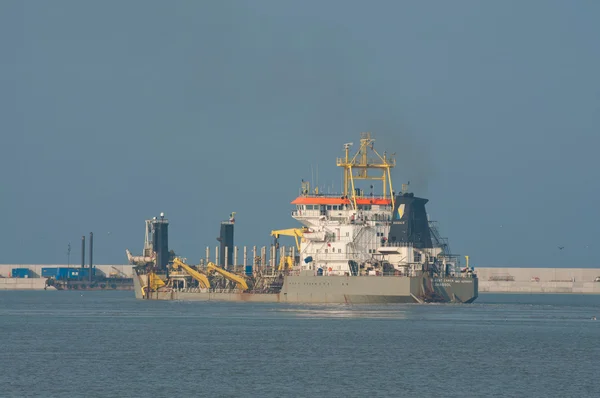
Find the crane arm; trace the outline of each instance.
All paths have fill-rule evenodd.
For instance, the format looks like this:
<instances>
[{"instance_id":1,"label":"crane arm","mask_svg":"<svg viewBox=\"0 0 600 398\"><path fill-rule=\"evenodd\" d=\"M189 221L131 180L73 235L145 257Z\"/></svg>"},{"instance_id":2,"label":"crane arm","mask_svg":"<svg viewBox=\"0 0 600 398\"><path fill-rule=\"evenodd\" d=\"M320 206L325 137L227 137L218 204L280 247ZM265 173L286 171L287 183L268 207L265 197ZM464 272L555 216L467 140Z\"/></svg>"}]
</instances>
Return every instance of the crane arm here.
<instances>
[{"instance_id":1,"label":"crane arm","mask_svg":"<svg viewBox=\"0 0 600 398\"><path fill-rule=\"evenodd\" d=\"M203 274L195 270L185 263L178 258L173 259L173 268L175 269L182 268L192 277L199 282L201 288L205 288L206 289L210 288L210 283L207 277Z\"/></svg>"},{"instance_id":2,"label":"crane arm","mask_svg":"<svg viewBox=\"0 0 600 398\"><path fill-rule=\"evenodd\" d=\"M300 246L298 238L302 238L304 236L304 232L306 232L306 229L302 228L293 228L289 229L275 230L271 231L271 236L274 236L276 240L277 239L278 239L280 235L287 236L293 236L295 239L298 252L300 252Z\"/></svg>"},{"instance_id":3,"label":"crane arm","mask_svg":"<svg viewBox=\"0 0 600 398\"><path fill-rule=\"evenodd\" d=\"M236 283L236 284L239 289L244 291L249 289L249 288L244 278L238 275L229 272L222 268L217 266L214 263L210 262L207 265L208 272L216 272L218 273L227 279L232 281Z\"/></svg>"}]
</instances>

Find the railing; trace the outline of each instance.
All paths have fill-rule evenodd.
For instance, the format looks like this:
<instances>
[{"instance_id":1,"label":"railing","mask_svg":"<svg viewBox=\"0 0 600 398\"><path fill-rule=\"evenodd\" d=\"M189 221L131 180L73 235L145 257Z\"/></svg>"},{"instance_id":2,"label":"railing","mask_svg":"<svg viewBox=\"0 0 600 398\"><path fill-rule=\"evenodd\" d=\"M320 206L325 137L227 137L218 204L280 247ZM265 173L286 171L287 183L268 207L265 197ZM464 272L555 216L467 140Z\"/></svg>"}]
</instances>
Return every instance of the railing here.
<instances>
[{"instance_id":1,"label":"railing","mask_svg":"<svg viewBox=\"0 0 600 398\"><path fill-rule=\"evenodd\" d=\"M373 274L361 275L357 275L360 277L371 277L369 278L378 277L417 277L422 276L426 273L419 271L407 274L396 271L393 272L377 272L374 276ZM350 276L350 271L330 271L333 272L329 275L327 271L324 271L323 275L319 275L315 269L313 276L326 276L345 277ZM466 279L474 279L477 277L476 274L470 274L468 275L457 275L453 276L449 275L435 275L432 277L439 278ZM292 276L299 276L303 273L306 273L306 271L295 270L285 271L285 275ZM335 272L344 272L348 274L338 274Z\"/></svg>"}]
</instances>

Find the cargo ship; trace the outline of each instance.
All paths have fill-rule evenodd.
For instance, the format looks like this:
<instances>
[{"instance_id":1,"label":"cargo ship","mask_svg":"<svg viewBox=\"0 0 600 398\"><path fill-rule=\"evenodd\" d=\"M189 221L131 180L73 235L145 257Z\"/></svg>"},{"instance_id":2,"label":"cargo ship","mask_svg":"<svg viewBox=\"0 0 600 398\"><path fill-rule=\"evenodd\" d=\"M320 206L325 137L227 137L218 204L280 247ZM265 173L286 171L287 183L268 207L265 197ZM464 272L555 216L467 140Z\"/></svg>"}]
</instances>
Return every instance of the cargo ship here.
<instances>
[{"instance_id":1,"label":"cargo ship","mask_svg":"<svg viewBox=\"0 0 600 398\"><path fill-rule=\"evenodd\" d=\"M269 246L244 248L241 262L234 241L235 212L221 224L219 246L215 248L213 262L207 247L205 260L194 266L168 249L168 221L163 214L147 221L143 256L134 256L127 250L128 261L134 265L134 287L136 298L158 300L225 301L295 303L337 303L360 304L393 303L472 303L478 297L478 279L466 256L466 266L461 266L461 256L451 253L447 239L441 237L435 222L430 221L425 206L428 200L408 192L409 184L403 184L400 194L393 190L391 172L396 160L385 152L381 154L374 149L374 140L369 133L362 133L358 150L351 155L352 143L344 144L344 156L336 159L336 165L343 169L343 186L340 194L323 194L316 188L312 189L309 182L302 180L299 196L290 203L296 207L290 215L300 224L294 228L271 231L272 241ZM280 236L293 236L296 244L288 248L280 245ZM380 184L381 190L375 195L373 184ZM369 181L368 192L359 187Z\"/></svg>"}]
</instances>

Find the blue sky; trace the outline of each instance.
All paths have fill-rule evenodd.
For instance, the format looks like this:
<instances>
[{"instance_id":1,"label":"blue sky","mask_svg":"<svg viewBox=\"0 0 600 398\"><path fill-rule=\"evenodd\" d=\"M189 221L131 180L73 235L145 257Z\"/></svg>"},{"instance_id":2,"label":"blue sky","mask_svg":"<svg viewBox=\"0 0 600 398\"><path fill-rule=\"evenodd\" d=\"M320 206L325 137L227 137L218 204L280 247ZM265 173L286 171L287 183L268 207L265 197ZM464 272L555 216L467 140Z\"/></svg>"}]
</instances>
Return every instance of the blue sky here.
<instances>
[{"instance_id":1,"label":"blue sky","mask_svg":"<svg viewBox=\"0 0 600 398\"><path fill-rule=\"evenodd\" d=\"M195 264L208 246L215 247L220 220L237 211L236 245L268 245L270 230L297 225L289 215L302 178L309 179L318 165L320 187L339 187L340 173L334 165L344 142L358 142L360 131L372 131L379 151L397 152L396 187L409 179L416 194L431 199L427 208L456 253L471 255L473 264L481 266L599 266L598 158L600 115L600 53L598 49L600 3L593 1L424 1L212 1L0 1L0 124L2 140L0 204L4 212L4 224L0 231L0 263L65 263L68 241L73 245L71 261L78 262L80 237L94 231L96 263L125 263L124 249L141 252L144 220L164 211L170 221L170 247Z\"/></svg>"}]
</instances>

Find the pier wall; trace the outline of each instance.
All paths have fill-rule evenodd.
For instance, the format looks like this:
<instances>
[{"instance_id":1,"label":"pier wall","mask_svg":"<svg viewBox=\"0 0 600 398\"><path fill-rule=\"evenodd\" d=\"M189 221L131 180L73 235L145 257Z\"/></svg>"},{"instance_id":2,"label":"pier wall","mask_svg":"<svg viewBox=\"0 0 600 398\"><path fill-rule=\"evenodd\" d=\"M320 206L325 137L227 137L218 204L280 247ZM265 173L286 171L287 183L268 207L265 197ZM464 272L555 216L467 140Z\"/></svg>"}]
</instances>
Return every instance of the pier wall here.
<instances>
[{"instance_id":1,"label":"pier wall","mask_svg":"<svg viewBox=\"0 0 600 398\"><path fill-rule=\"evenodd\" d=\"M0 278L0 291L3 290L44 290L46 278Z\"/></svg>"},{"instance_id":2,"label":"pier wall","mask_svg":"<svg viewBox=\"0 0 600 398\"><path fill-rule=\"evenodd\" d=\"M596 277L600 277L600 268L515 268L477 267L476 272L479 279L479 293L561 293L584 294L600 294L600 282L595 282Z\"/></svg>"}]
</instances>

